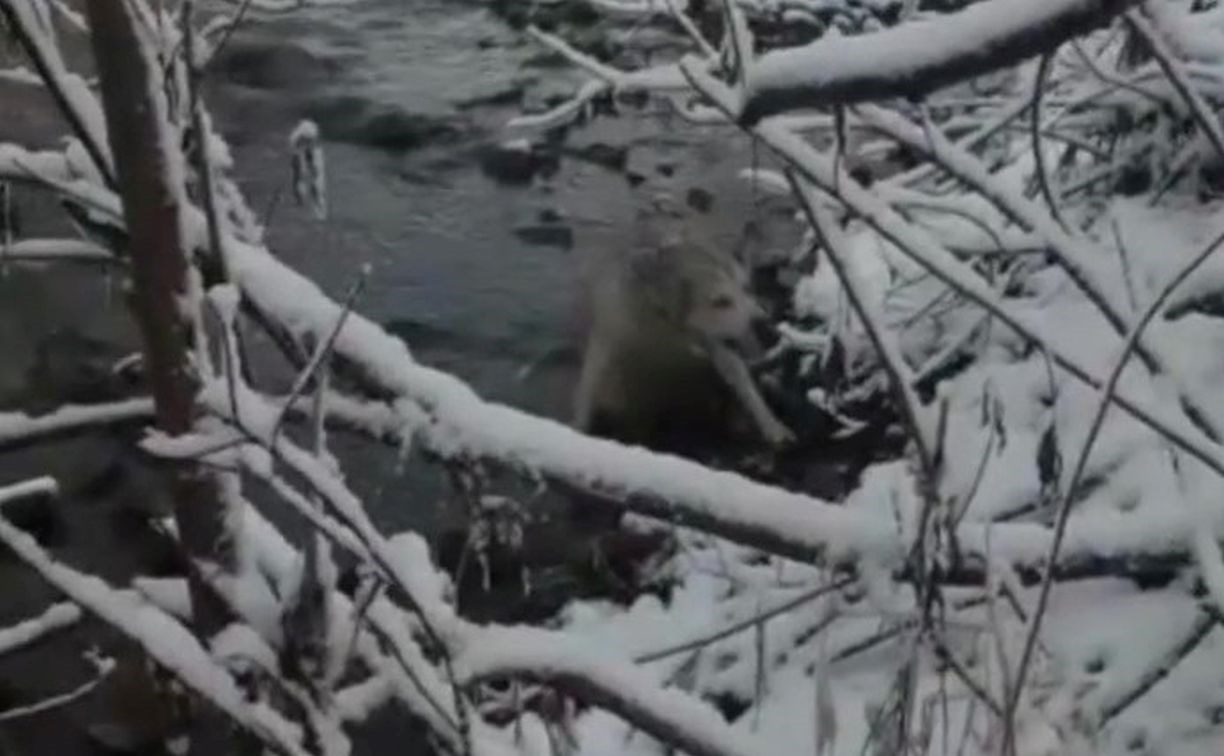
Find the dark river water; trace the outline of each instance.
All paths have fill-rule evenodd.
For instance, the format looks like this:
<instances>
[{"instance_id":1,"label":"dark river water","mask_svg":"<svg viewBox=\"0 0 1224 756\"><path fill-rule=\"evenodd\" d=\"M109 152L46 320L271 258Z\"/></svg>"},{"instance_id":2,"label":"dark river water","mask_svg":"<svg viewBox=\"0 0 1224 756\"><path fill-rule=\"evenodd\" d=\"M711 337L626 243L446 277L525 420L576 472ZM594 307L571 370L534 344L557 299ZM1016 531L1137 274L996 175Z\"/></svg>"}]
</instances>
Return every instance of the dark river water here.
<instances>
[{"instance_id":1,"label":"dark river water","mask_svg":"<svg viewBox=\"0 0 1224 756\"><path fill-rule=\"evenodd\" d=\"M566 417L580 349L575 282L585 257L628 244L636 208L657 190L685 198L695 187L714 200L711 212L697 215L707 235L731 245L755 210L751 192L735 175L753 157L746 139L732 132L686 125L657 104L621 108L621 114L572 131L539 173L507 165L496 145L512 137L502 126L523 109L537 109L574 89L583 77L541 57L539 48L479 3L456 0L368 0L345 7L306 9L278 16L254 17L230 41L211 69L208 95L219 127L232 146L238 179L252 206L267 221L269 247L336 297L342 297L367 263L373 270L356 308L404 338L418 360L454 372L488 398L558 418ZM89 269L13 270L0 277L1 407L39 409L64 400L98 400L96 387L110 362L136 346L114 281ZM64 496L53 508L60 521L48 540L66 560L120 581L165 550L115 514L118 508L164 508L157 481L123 450L131 439L97 434L0 457L2 480L48 471L64 483ZM413 527L435 536L457 525L460 515L440 505L446 491L437 472L399 464L391 451L336 437L351 483L387 530ZM37 652L0 659L0 709L68 689L88 674L79 653L105 635L91 625L52 639ZM85 754L82 733L106 702L87 701L0 729L0 754ZM303 117L317 121L325 143L330 217L320 222L291 200L287 137ZM36 613L54 595L13 561L0 560L6 598L0 616L4 624ZM0 136L23 138L49 133L32 108L17 107ZM416 754L393 723L361 752ZM53 215L42 204L25 200L27 233L54 228Z\"/></svg>"}]
</instances>

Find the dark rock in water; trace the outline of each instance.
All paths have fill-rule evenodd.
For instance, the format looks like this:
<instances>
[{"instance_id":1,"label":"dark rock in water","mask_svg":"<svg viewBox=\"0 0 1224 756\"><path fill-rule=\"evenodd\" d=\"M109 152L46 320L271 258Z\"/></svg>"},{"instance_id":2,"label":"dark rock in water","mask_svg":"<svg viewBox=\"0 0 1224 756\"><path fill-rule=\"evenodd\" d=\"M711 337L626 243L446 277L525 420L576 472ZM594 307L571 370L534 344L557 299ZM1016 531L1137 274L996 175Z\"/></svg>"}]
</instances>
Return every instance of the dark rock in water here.
<instances>
[{"instance_id":1,"label":"dark rock in water","mask_svg":"<svg viewBox=\"0 0 1224 756\"><path fill-rule=\"evenodd\" d=\"M540 223L544 224L559 223L562 219L562 215L555 208L543 208L538 212L537 217Z\"/></svg>"},{"instance_id":2,"label":"dark rock in water","mask_svg":"<svg viewBox=\"0 0 1224 756\"><path fill-rule=\"evenodd\" d=\"M365 145L393 151L405 151L420 148L436 142L452 141L461 135L461 129L456 124L441 117L409 112L399 107L374 103L359 97L346 95L312 102L306 109L306 115L317 122L325 138Z\"/></svg>"},{"instance_id":3,"label":"dark rock in water","mask_svg":"<svg viewBox=\"0 0 1224 756\"><path fill-rule=\"evenodd\" d=\"M543 51L534 54L525 59L521 64L523 68L549 69L558 69L565 68L570 65L569 61L564 55L551 51Z\"/></svg>"},{"instance_id":4,"label":"dark rock in water","mask_svg":"<svg viewBox=\"0 0 1224 756\"><path fill-rule=\"evenodd\" d=\"M712 193L700 187L694 187L689 189L686 196L686 201L689 207L701 213L707 213L712 209L714 200Z\"/></svg>"},{"instance_id":5,"label":"dark rock in water","mask_svg":"<svg viewBox=\"0 0 1224 756\"><path fill-rule=\"evenodd\" d=\"M447 122L423 115L410 113L396 108L390 108L369 115L357 130L356 135L360 141L375 147L391 150L409 150L418 148L434 142L451 140L459 135L459 130Z\"/></svg>"},{"instance_id":6,"label":"dark rock in water","mask_svg":"<svg viewBox=\"0 0 1224 756\"><path fill-rule=\"evenodd\" d=\"M676 165L673 163L667 162L664 162L657 164L656 169L659 174L665 177L669 177L673 176L676 170Z\"/></svg>"},{"instance_id":7,"label":"dark rock in water","mask_svg":"<svg viewBox=\"0 0 1224 756\"><path fill-rule=\"evenodd\" d=\"M651 95L647 90L632 90L616 94L616 101L621 104L632 107L638 110L643 110L649 104Z\"/></svg>"},{"instance_id":8,"label":"dark rock in water","mask_svg":"<svg viewBox=\"0 0 1224 756\"><path fill-rule=\"evenodd\" d=\"M628 161L628 150L625 146L613 145L600 142L566 149L565 154L577 159L595 164L616 172L624 171Z\"/></svg>"},{"instance_id":9,"label":"dark rock in water","mask_svg":"<svg viewBox=\"0 0 1224 756\"><path fill-rule=\"evenodd\" d=\"M491 11L513 28L520 29L524 28L529 24L534 24L548 31L556 31L562 27L570 29L594 26L600 19L599 13L587 2L524 3L519 0L492 0L489 5Z\"/></svg>"},{"instance_id":10,"label":"dark rock in water","mask_svg":"<svg viewBox=\"0 0 1224 756\"><path fill-rule=\"evenodd\" d=\"M235 39L229 42L210 65L210 71L216 71L220 77L234 83L251 88L264 90L279 89L325 80L337 74L340 67L336 61L318 57L305 49L283 42L261 42Z\"/></svg>"},{"instance_id":11,"label":"dark rock in water","mask_svg":"<svg viewBox=\"0 0 1224 756\"><path fill-rule=\"evenodd\" d=\"M515 235L520 239L530 244L568 248L573 246L574 237L572 228L566 225L554 224L536 224L518 227L514 231Z\"/></svg>"},{"instance_id":12,"label":"dark rock in water","mask_svg":"<svg viewBox=\"0 0 1224 756\"><path fill-rule=\"evenodd\" d=\"M550 175L556 171L559 165L558 155L553 151L523 142L512 142L485 146L480 149L478 156L481 169L488 176L499 182L509 184L527 184L537 175Z\"/></svg>"},{"instance_id":13,"label":"dark rock in water","mask_svg":"<svg viewBox=\"0 0 1224 756\"><path fill-rule=\"evenodd\" d=\"M466 110L480 107L501 106L507 106L519 104L523 97L527 83L515 82L495 91L458 100L454 103L455 107L461 110Z\"/></svg>"},{"instance_id":14,"label":"dark rock in water","mask_svg":"<svg viewBox=\"0 0 1224 756\"><path fill-rule=\"evenodd\" d=\"M646 180L646 176L636 171L627 171L625 175L628 182L632 187L636 187L642 184Z\"/></svg>"}]
</instances>

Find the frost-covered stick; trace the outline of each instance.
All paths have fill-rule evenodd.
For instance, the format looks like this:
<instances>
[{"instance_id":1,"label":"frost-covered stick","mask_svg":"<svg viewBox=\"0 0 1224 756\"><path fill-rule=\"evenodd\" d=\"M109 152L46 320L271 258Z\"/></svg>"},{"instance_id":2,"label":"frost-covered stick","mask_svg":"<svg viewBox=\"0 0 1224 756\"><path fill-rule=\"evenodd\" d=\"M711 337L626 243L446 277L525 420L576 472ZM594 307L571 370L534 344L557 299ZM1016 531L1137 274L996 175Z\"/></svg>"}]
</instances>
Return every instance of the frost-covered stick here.
<instances>
[{"instance_id":1,"label":"frost-covered stick","mask_svg":"<svg viewBox=\"0 0 1224 756\"><path fill-rule=\"evenodd\" d=\"M1133 4L1135 0L988 0L923 21L909 22L877 32L845 37L825 36L805 46L769 52L758 59L742 110L732 112L737 119L747 124L787 111L901 97L917 97L948 84L1002 68L1047 51L1106 22Z\"/></svg>"},{"instance_id":2,"label":"frost-covered stick","mask_svg":"<svg viewBox=\"0 0 1224 756\"><path fill-rule=\"evenodd\" d=\"M1104 383L1075 356L1060 348L1042 335L1042 329L1028 317L1017 313L923 229L910 224L847 175L835 180L829 159L798 136L767 119L754 127L754 133L798 172L823 190L834 194L902 252L962 295L985 309L1014 331L1036 344L1073 377L1091 387L1100 388ZM1113 393L1113 400L1128 413L1218 473L1224 476L1224 447L1186 424L1183 418L1173 418L1164 410L1119 389ZM729 102L724 85L690 65L681 64L697 89L716 103L726 106Z\"/></svg>"},{"instance_id":3,"label":"frost-covered stick","mask_svg":"<svg viewBox=\"0 0 1224 756\"><path fill-rule=\"evenodd\" d=\"M107 658L98 658L90 657L97 669L97 675L67 692L44 699L35 703L0 711L0 723L14 720L34 715L69 704L87 695L103 682L115 667L114 659Z\"/></svg>"},{"instance_id":4,"label":"frost-covered stick","mask_svg":"<svg viewBox=\"0 0 1224 756\"><path fill-rule=\"evenodd\" d=\"M58 43L51 35L51 30L45 30L37 22L31 0L0 0L0 13L7 22L7 27L16 38L24 53L34 67L39 77L109 187L116 187L116 178L111 159L111 153L105 144L106 133L99 133L98 124L91 123L92 114L82 111L82 102L90 97L83 80L67 70L59 54Z\"/></svg>"},{"instance_id":5,"label":"frost-covered stick","mask_svg":"<svg viewBox=\"0 0 1224 756\"><path fill-rule=\"evenodd\" d=\"M33 497L45 497L58 495L58 486L55 480L47 476L43 476L8 485L0 488L0 506L10 502Z\"/></svg>"},{"instance_id":6,"label":"frost-covered stick","mask_svg":"<svg viewBox=\"0 0 1224 756\"><path fill-rule=\"evenodd\" d=\"M40 263L73 262L77 263L121 265L121 261L108 249L86 240L66 238L18 239L6 245L0 242L0 255L5 263Z\"/></svg>"},{"instance_id":7,"label":"frost-covered stick","mask_svg":"<svg viewBox=\"0 0 1224 756\"><path fill-rule=\"evenodd\" d=\"M1133 9L1125 12L1124 17L1129 25L1148 45L1151 52L1179 95L1184 99L1195 121L1219 155L1224 158L1224 132L1217 117L1203 98L1190 82L1188 73L1181 62L1169 47L1158 29L1141 13Z\"/></svg>"},{"instance_id":8,"label":"frost-covered stick","mask_svg":"<svg viewBox=\"0 0 1224 756\"><path fill-rule=\"evenodd\" d=\"M53 605L37 617L31 618L5 628L0 628L0 656L41 640L48 635L76 624L81 619L81 611L76 605L69 602L62 602Z\"/></svg>"},{"instance_id":9,"label":"frost-covered stick","mask_svg":"<svg viewBox=\"0 0 1224 756\"><path fill-rule=\"evenodd\" d=\"M0 515L0 541L20 559L35 570L49 583L79 605L138 643L157 663L177 676L204 699L217 706L236 723L247 729L276 752L293 756L307 756L307 752L300 744L300 731L265 705L251 705L225 671L218 667L190 633L174 619L128 592L117 591L96 577L83 574L56 561L29 536Z\"/></svg>"},{"instance_id":10,"label":"frost-covered stick","mask_svg":"<svg viewBox=\"0 0 1224 756\"><path fill-rule=\"evenodd\" d=\"M1122 374L1136 348L1142 333L1157 315L1162 312L1174 291L1196 270L1224 244L1224 232L1214 239L1180 269L1163 288L1140 317L1126 341L1107 379L1087 434L1059 503L1052 542L1046 564L1055 565L1064 538L1075 494L1084 473L1092 448L1099 435ZM1013 690L1009 693L1006 704L1005 730L1009 736L1014 734L1014 714L1023 690L1025 679L1048 603L1053 581L1053 569L1048 569L1042 583L1016 672ZM1202 568L1206 571L1212 566L1221 564L1220 546L1215 539L1206 539L1209 553L1195 555L1210 563ZM1217 611L1224 610L1224 597L1213 595ZM1195 545L1205 540L1196 538Z\"/></svg>"},{"instance_id":11,"label":"frost-covered stick","mask_svg":"<svg viewBox=\"0 0 1224 756\"><path fill-rule=\"evenodd\" d=\"M154 401L145 397L111 403L90 405L66 405L46 414L33 416L18 412L0 413L0 451L9 450L76 433L85 429L134 422L143 422L152 417L154 412Z\"/></svg>"}]
</instances>

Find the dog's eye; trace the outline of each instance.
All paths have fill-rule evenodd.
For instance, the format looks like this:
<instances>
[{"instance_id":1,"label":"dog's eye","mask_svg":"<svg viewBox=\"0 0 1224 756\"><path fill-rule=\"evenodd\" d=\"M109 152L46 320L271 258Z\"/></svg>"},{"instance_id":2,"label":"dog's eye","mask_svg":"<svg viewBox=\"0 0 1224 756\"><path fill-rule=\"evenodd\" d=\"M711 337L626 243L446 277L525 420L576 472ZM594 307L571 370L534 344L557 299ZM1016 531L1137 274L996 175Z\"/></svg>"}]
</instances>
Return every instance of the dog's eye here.
<instances>
[{"instance_id":1,"label":"dog's eye","mask_svg":"<svg viewBox=\"0 0 1224 756\"><path fill-rule=\"evenodd\" d=\"M734 301L730 295L723 294L715 297L711 302L711 306L716 309L722 310L729 309L733 306Z\"/></svg>"}]
</instances>

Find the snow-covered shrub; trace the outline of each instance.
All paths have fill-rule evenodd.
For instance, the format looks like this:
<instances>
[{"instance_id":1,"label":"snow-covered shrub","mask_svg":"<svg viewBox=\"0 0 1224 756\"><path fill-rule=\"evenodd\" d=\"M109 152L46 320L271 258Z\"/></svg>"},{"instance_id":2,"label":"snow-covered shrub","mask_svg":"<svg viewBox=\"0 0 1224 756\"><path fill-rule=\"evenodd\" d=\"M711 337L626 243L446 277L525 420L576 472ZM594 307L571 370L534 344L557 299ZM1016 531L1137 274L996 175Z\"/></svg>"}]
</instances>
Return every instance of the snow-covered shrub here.
<instances>
[{"instance_id":1,"label":"snow-covered shrub","mask_svg":"<svg viewBox=\"0 0 1224 756\"><path fill-rule=\"evenodd\" d=\"M518 128L555 128L595 114L601 97L649 93L696 122L749 131L779 170L752 178L790 196L808 240L790 261L797 274L778 334L803 360L803 397L839 417L856 392L887 396L908 442L898 457L872 466L842 503L598 439L480 398L458 379L415 362L406 346L355 311L356 294L338 304L273 256L231 178L228 152L197 104L193 84L228 16L197 34L192 5L88 0L85 17L57 0L0 0L6 27L73 133L58 151L0 143L0 181L35 185L68 206L83 239L48 240L5 230L5 261L46 263L71 254L126 265L147 344L141 369L156 398L0 416L0 441L13 446L99 424L154 420L141 448L175 465L176 516L156 525L186 552L184 575L114 586L59 560L0 512L0 541L70 601L0 634L0 650L11 650L77 621L82 609L116 628L216 714L278 753L348 753L347 730L388 704L423 722L437 751L460 753L1213 753L1221 750L1219 602L1224 599L1218 478L1224 471L1219 241L1211 166L1224 150L1217 114L1221 12L1211 3L988 0L972 3L858 2L593 2L572 13L625 50L653 21L667 28L675 55L629 71L577 50L556 34L530 27L531 37L592 75L569 103L519 120ZM462 616L421 535L378 531L328 448L335 428L444 463L479 482L494 468L633 512L631 527L675 531L676 553L661 569L671 590L630 603L573 602L547 627L480 625ZM258 384L243 367L250 328L262 329L297 375L287 394ZM479 487L478 545L519 543L521 506ZM299 551L243 493L256 480L312 529ZM308 128L297 132L300 196L323 213L322 160ZM92 38L99 51L99 87L67 66L62 40ZM39 479L0 488L0 503L55 495L55 481Z\"/></svg>"}]
</instances>

